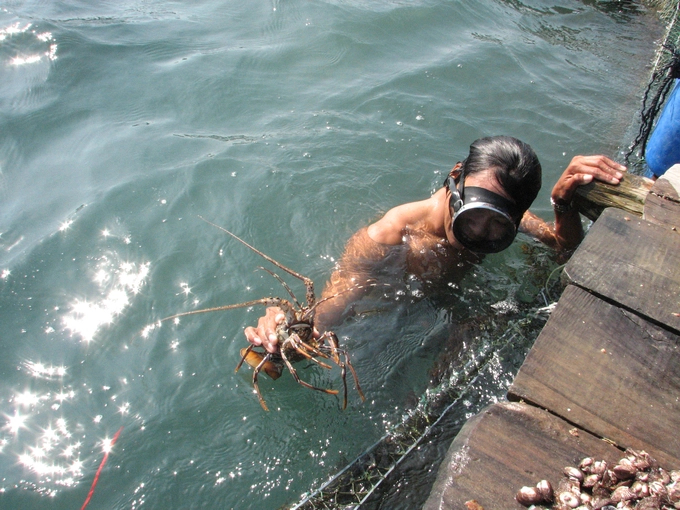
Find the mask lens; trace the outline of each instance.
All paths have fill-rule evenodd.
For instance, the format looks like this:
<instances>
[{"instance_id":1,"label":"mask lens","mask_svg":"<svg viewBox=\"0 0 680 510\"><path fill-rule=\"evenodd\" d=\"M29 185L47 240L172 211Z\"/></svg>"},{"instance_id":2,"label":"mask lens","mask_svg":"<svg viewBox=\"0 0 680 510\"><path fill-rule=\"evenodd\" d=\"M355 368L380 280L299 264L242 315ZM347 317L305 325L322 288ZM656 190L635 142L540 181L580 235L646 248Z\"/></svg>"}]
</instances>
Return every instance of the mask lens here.
<instances>
[{"instance_id":1,"label":"mask lens","mask_svg":"<svg viewBox=\"0 0 680 510\"><path fill-rule=\"evenodd\" d=\"M508 215L488 204L476 203L465 207L456 214L453 223L453 232L456 239L467 248L474 252L481 253L494 253L502 251L512 243L516 235L516 225Z\"/></svg>"}]
</instances>

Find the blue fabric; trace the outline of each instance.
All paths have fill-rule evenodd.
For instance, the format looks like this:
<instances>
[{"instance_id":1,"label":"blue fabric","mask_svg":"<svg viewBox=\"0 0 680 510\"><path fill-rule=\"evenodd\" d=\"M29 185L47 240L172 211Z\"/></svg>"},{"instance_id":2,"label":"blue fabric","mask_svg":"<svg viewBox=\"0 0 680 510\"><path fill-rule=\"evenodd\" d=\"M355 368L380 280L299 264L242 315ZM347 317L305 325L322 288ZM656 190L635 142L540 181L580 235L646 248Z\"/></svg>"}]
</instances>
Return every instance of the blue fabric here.
<instances>
[{"instance_id":1,"label":"blue fabric","mask_svg":"<svg viewBox=\"0 0 680 510\"><path fill-rule=\"evenodd\" d=\"M680 86L678 85L680 79L676 79L673 91L667 101L665 106L648 142L645 153L646 162L648 166L648 174L661 175L669 168L675 164L680 163Z\"/></svg>"}]
</instances>

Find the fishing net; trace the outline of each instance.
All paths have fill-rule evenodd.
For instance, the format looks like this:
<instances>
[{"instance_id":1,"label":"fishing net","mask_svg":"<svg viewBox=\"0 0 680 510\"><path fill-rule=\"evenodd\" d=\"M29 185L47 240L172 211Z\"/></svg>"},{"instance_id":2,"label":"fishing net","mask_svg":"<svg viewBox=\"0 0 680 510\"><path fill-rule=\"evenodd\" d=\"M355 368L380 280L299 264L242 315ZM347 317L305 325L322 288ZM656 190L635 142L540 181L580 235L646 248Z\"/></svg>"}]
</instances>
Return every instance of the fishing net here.
<instances>
[{"instance_id":1,"label":"fishing net","mask_svg":"<svg viewBox=\"0 0 680 510\"><path fill-rule=\"evenodd\" d=\"M559 276L563 266L556 267L550 258L542 259L546 250L537 248L530 256L533 264L531 278L534 282L534 299L527 303L488 302L463 321L458 321L455 311L444 321L453 324L441 353L430 371L430 384L414 408L404 413L400 422L393 426L383 437L319 487L302 496L302 500L290 507L297 510L358 508L365 509L421 507L431 488L449 444L468 419L485 407L503 398L511 381L549 316L553 302L565 287Z\"/></svg>"},{"instance_id":2,"label":"fishing net","mask_svg":"<svg viewBox=\"0 0 680 510\"><path fill-rule=\"evenodd\" d=\"M478 392L489 385L488 380L504 370L498 365L511 364L518 351L526 353L545 322L545 318L537 312L520 319L512 320L505 324L505 331L498 337L498 326L488 331L477 353L462 366L455 367L447 378L438 385L429 389L421 398L416 408L405 414L402 421L351 463L291 508L299 510L362 508L395 508L388 502L397 495L402 505L405 498L413 498L414 507L422 507L424 494L415 495L419 482L426 492L436 476L435 468L428 480L419 480L410 470L423 474L432 465L437 466L441 458L436 459L442 452L427 451L428 448L441 449L453 439L464 423L469 414L474 414L491 402ZM477 324L483 329L490 324Z\"/></svg>"},{"instance_id":3,"label":"fishing net","mask_svg":"<svg viewBox=\"0 0 680 510\"><path fill-rule=\"evenodd\" d=\"M625 157L626 163L639 169L643 167L647 143L655 124L676 79L680 77L680 0L655 2L658 8L661 18L666 21L668 25L664 39L658 50L650 80L644 93L639 122L639 131Z\"/></svg>"},{"instance_id":4,"label":"fishing net","mask_svg":"<svg viewBox=\"0 0 680 510\"><path fill-rule=\"evenodd\" d=\"M300 501L288 507L295 510L332 509L375 509L400 507L420 507L424 502L422 494L409 501L418 483L417 477L412 476L414 472L433 471L419 482L426 493L432 484L445 447L453 439L470 415L477 412L498 397L481 394L490 384L483 379L494 378L499 373L498 366L505 364L507 372L515 373L543 326L563 287L558 279L553 282L553 276L560 266L550 273L539 295L546 301L542 307L538 301L516 314L505 315L505 320L499 320L499 315L490 314L475 325L479 332L480 344L474 347L476 355L447 361L449 369L438 382L427 390L415 408L404 415L402 421L352 462L315 489L303 495ZM644 148L675 77L680 77L680 0L651 2L659 11L668 28L653 65L653 72L645 92L639 122L639 132L626 156L626 162L634 155L637 159L628 163L634 167L644 166ZM427 453L428 448L440 450Z\"/></svg>"}]
</instances>

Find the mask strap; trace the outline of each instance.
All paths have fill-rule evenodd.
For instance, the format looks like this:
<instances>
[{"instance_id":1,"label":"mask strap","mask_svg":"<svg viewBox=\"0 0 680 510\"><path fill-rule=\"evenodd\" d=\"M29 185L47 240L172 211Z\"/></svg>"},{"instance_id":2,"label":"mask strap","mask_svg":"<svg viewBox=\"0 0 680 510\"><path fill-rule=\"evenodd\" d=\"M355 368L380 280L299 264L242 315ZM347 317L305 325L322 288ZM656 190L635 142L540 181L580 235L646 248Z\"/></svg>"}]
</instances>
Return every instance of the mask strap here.
<instances>
[{"instance_id":1,"label":"mask strap","mask_svg":"<svg viewBox=\"0 0 680 510\"><path fill-rule=\"evenodd\" d=\"M450 190L451 196L449 204L450 208L454 211L454 215L462 208L464 204L463 200L464 182L465 177L464 172L464 165L460 168L458 187L456 185L456 179L451 172L445 182L446 187Z\"/></svg>"}]
</instances>

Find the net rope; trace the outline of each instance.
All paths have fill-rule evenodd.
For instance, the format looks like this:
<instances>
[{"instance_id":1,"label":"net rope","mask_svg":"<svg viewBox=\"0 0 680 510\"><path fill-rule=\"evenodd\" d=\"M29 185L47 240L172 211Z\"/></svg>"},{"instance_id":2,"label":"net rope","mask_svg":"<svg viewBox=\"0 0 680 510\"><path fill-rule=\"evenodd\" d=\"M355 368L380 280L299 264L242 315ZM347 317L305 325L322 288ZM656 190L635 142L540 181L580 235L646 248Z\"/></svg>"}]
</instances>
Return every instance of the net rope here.
<instances>
[{"instance_id":1,"label":"net rope","mask_svg":"<svg viewBox=\"0 0 680 510\"><path fill-rule=\"evenodd\" d=\"M660 12L662 19L668 20L668 26L664 40L659 49L650 80L644 93L640 116L640 128L638 133L625 156L626 163L630 165L630 157L639 149L637 156L640 160L644 160L647 143L655 124L658 115L665 103L667 97L672 88L675 79L680 78L680 50L678 46L680 42L680 28L678 24L680 9L680 1L666 2Z\"/></svg>"}]
</instances>

